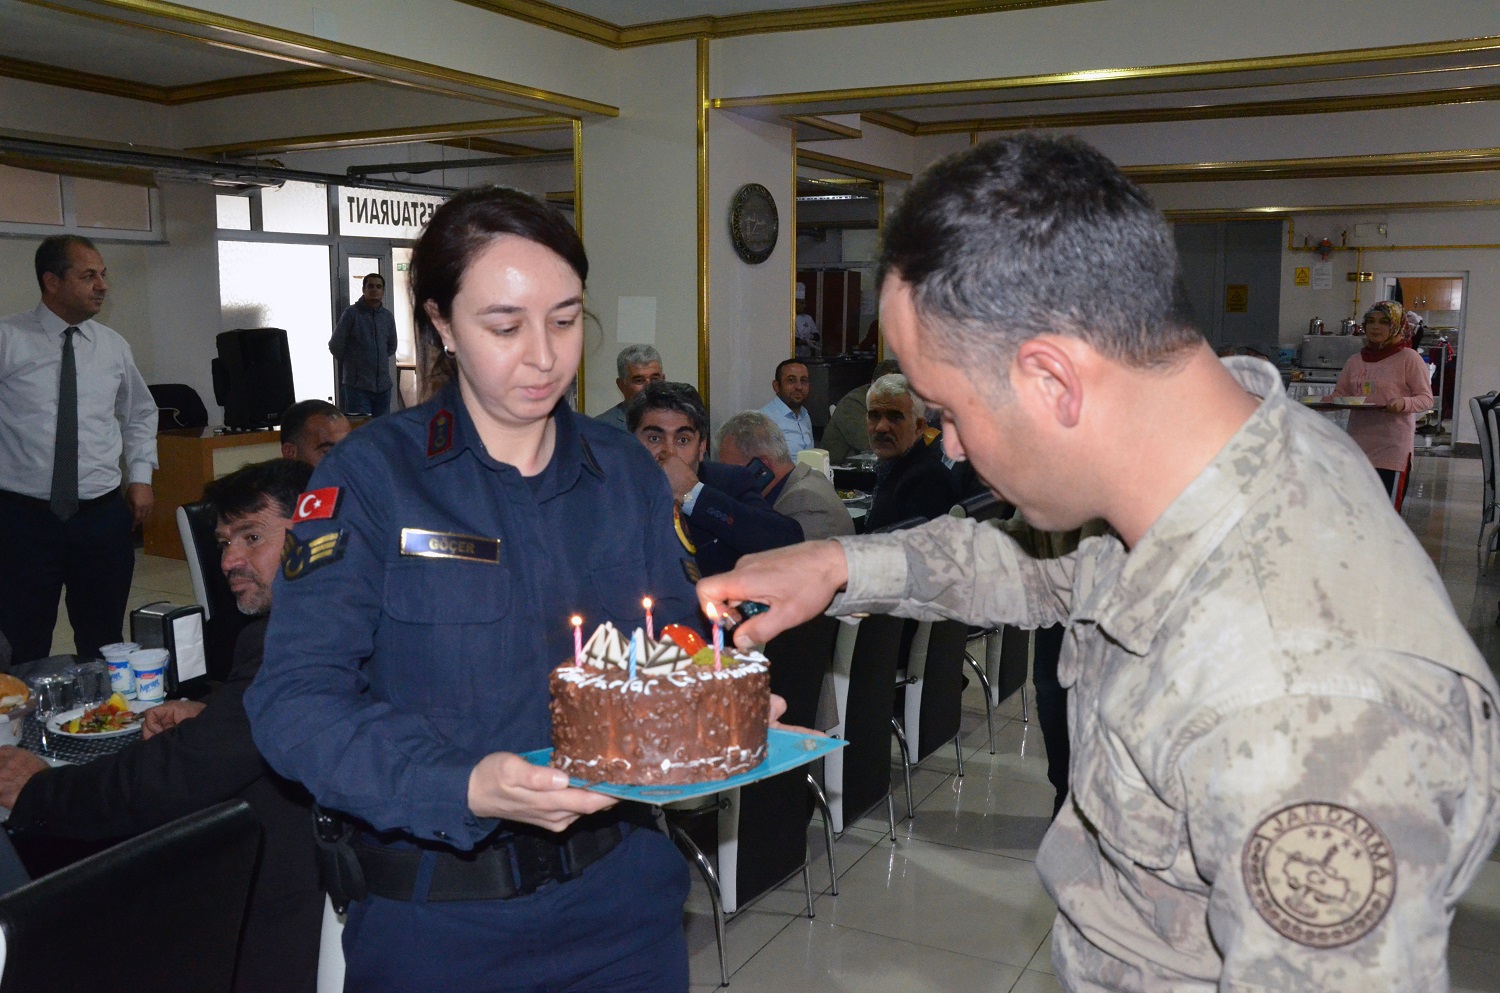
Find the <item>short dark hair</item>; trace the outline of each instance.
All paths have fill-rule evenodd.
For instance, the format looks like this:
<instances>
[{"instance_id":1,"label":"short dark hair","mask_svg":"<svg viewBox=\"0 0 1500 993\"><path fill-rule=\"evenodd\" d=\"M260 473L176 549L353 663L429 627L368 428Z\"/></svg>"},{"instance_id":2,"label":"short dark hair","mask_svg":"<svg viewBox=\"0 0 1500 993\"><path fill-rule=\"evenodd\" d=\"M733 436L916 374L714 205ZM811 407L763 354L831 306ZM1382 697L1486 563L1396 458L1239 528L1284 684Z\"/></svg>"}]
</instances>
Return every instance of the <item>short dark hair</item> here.
<instances>
[{"instance_id":1,"label":"short dark hair","mask_svg":"<svg viewBox=\"0 0 1500 993\"><path fill-rule=\"evenodd\" d=\"M557 209L520 190L490 185L463 190L436 209L414 248L409 271L419 351L426 354L426 361L419 360L424 395L430 395L455 376L456 368L452 358L444 353L442 340L426 311L426 303L431 300L444 317L448 317L462 278L474 258L496 238L511 234L539 244L559 255L585 283L589 266L583 244L573 226Z\"/></svg>"},{"instance_id":2,"label":"short dark hair","mask_svg":"<svg viewBox=\"0 0 1500 993\"><path fill-rule=\"evenodd\" d=\"M44 275L50 273L60 278L64 277L71 263L71 246L76 245L98 252L92 240L83 236L74 234L61 234L47 237L41 242L36 251L34 259L35 271L39 288L45 292Z\"/></svg>"},{"instance_id":3,"label":"short dark hair","mask_svg":"<svg viewBox=\"0 0 1500 993\"><path fill-rule=\"evenodd\" d=\"M788 366L794 364L802 365L806 368L807 364L805 360L798 358L790 358L781 361L777 364L773 378L773 382L780 382L783 369Z\"/></svg>"},{"instance_id":4,"label":"short dark hair","mask_svg":"<svg viewBox=\"0 0 1500 993\"><path fill-rule=\"evenodd\" d=\"M314 416L326 416L332 418L343 419L346 415L333 404L321 399L310 399L297 402L289 406L282 414L280 420L280 438L283 443L300 444L308 421Z\"/></svg>"},{"instance_id":5,"label":"short dark hair","mask_svg":"<svg viewBox=\"0 0 1500 993\"><path fill-rule=\"evenodd\" d=\"M386 281L384 276L378 272L372 272L365 275L362 280L362 288L368 284L372 279L379 280L384 287Z\"/></svg>"},{"instance_id":6,"label":"short dark hair","mask_svg":"<svg viewBox=\"0 0 1500 993\"><path fill-rule=\"evenodd\" d=\"M627 404L625 413L628 429L633 433L638 429L647 411L677 412L686 415L701 438L708 438L708 417L705 405L697 389L690 384L674 382L656 382L648 385Z\"/></svg>"},{"instance_id":7,"label":"short dark hair","mask_svg":"<svg viewBox=\"0 0 1500 993\"><path fill-rule=\"evenodd\" d=\"M1143 368L1169 364L1204 338L1182 315L1176 248L1166 222L1148 198L1106 156L1076 138L1024 133L979 145L938 162L916 181L886 225L876 285L894 276L909 284L925 336L950 363L971 369L1008 391L1007 371L1021 342L1046 332L1076 336L1107 357Z\"/></svg>"},{"instance_id":8,"label":"short dark hair","mask_svg":"<svg viewBox=\"0 0 1500 993\"><path fill-rule=\"evenodd\" d=\"M288 459L274 459L263 462L252 463L207 484L204 490L204 500L213 506L220 521L230 521L270 506L277 507L287 518L292 516L298 496L305 491L313 471L312 467L302 462Z\"/></svg>"}]
</instances>

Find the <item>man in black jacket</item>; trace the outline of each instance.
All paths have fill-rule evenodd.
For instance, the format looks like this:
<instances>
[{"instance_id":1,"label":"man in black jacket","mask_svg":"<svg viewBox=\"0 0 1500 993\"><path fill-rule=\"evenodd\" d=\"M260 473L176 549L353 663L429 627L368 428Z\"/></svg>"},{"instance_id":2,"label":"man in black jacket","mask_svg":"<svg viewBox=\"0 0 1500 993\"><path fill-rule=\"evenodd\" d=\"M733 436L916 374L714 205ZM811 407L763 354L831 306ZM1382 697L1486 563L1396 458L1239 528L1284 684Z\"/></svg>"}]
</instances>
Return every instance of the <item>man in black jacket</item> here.
<instances>
[{"instance_id":1,"label":"man in black jacket","mask_svg":"<svg viewBox=\"0 0 1500 993\"><path fill-rule=\"evenodd\" d=\"M627 404L627 428L645 445L665 471L679 509L679 534L703 576L730 570L742 555L802 542L802 527L793 519L775 511L761 495L771 472L707 461L708 439L708 416L698 391L689 384L665 382L650 384Z\"/></svg>"},{"instance_id":2,"label":"man in black jacket","mask_svg":"<svg viewBox=\"0 0 1500 993\"><path fill-rule=\"evenodd\" d=\"M309 799L300 786L274 775L255 749L241 697L260 667L272 579L279 567L280 548L312 468L288 459L250 465L208 485L204 497L218 509L222 567L242 613L256 616L239 637L230 677L201 703L174 700L147 711L141 739L114 754L85 764L50 768L32 753L12 747L0 748L0 805L12 808L7 827L17 838L34 835L94 841L125 839L226 799L243 798L255 809L264 829L262 849L241 939L234 988L237 993L310 993L315 987L323 899L318 887Z\"/></svg>"},{"instance_id":3,"label":"man in black jacket","mask_svg":"<svg viewBox=\"0 0 1500 993\"><path fill-rule=\"evenodd\" d=\"M867 424L872 450L880 457L876 469L877 481L865 529L871 531L914 518L932 520L948 512L959 499L959 489L953 474L943 462L939 442L927 443L924 437L926 426L924 403L911 389L905 375L891 374L878 378L870 387L867 400Z\"/></svg>"}]
</instances>

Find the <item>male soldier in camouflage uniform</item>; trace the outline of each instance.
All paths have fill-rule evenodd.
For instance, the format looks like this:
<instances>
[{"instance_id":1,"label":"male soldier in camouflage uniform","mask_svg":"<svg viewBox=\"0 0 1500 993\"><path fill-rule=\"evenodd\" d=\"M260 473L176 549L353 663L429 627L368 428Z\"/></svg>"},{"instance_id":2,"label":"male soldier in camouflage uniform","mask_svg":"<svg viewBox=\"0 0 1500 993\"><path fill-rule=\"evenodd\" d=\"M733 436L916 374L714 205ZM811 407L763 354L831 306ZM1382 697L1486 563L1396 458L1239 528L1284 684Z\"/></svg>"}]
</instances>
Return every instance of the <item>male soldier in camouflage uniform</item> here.
<instances>
[{"instance_id":1,"label":"male soldier in camouflage uniform","mask_svg":"<svg viewBox=\"0 0 1500 993\"><path fill-rule=\"evenodd\" d=\"M700 583L700 598L723 605L751 599L771 606L736 632L741 644L762 640L823 610L1068 628L1060 680L1071 687L1072 794L1040 848L1037 867L1059 907L1052 953L1062 985L1072 991L1444 991L1447 931L1456 903L1497 836L1497 684L1458 621L1430 561L1388 503L1371 468L1344 435L1286 398L1274 368L1253 358L1220 361L1172 307L1177 265L1170 232L1145 197L1097 152L1075 141L1021 136L973 149L937 165L916 184L887 229L881 272L881 325L915 388L944 410L944 440L1037 527L1060 531L1102 517L1119 537L1089 538L1063 559L1032 560L1002 531L947 517L912 532L812 543L742 560L735 571Z\"/></svg>"}]
</instances>

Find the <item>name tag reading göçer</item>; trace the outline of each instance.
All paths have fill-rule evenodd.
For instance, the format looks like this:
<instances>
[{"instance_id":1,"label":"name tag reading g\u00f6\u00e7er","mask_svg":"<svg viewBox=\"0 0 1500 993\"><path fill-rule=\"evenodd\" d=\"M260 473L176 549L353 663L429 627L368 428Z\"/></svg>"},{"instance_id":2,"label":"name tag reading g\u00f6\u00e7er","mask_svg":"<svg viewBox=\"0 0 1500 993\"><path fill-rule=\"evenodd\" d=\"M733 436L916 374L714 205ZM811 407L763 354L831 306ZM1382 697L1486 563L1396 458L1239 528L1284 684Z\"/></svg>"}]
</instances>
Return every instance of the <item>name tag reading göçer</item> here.
<instances>
[{"instance_id":1,"label":"name tag reading g\u00f6\u00e7er","mask_svg":"<svg viewBox=\"0 0 1500 993\"><path fill-rule=\"evenodd\" d=\"M500 540L470 535L436 532L404 527L401 532L401 543L400 554L404 556L457 559L492 564L498 563Z\"/></svg>"}]
</instances>

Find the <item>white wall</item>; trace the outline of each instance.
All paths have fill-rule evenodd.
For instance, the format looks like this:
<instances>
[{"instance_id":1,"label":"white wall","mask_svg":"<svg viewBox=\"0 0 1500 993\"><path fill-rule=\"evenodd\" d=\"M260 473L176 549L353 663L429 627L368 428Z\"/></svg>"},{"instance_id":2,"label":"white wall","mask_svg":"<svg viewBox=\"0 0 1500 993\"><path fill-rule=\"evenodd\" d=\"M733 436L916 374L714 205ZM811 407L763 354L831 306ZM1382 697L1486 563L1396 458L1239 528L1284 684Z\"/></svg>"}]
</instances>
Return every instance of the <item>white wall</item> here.
<instances>
[{"instance_id":1,"label":"white wall","mask_svg":"<svg viewBox=\"0 0 1500 993\"><path fill-rule=\"evenodd\" d=\"M794 166L790 128L722 112L713 112L710 123L710 175L709 179L711 379L710 411L715 429L734 413L761 407L773 396L771 384L777 362L792 356L792 269L795 235L791 225L794 188ZM730 205L735 192L747 182L760 182L773 194L780 218L780 231L775 249L767 260L755 266L744 263L734 252L728 225Z\"/></svg>"},{"instance_id":2,"label":"white wall","mask_svg":"<svg viewBox=\"0 0 1500 993\"><path fill-rule=\"evenodd\" d=\"M656 308L655 345L662 354L665 373L672 380L697 384L697 269L696 48L692 42L631 49L623 52L613 96L623 106L620 118L585 121L582 142L583 173L582 220L591 269L588 284L589 307L602 325L602 336L592 329L586 338L586 411L596 414L621 401L615 385L615 358L624 344L616 330L619 297L653 297Z\"/></svg>"},{"instance_id":3,"label":"white wall","mask_svg":"<svg viewBox=\"0 0 1500 993\"><path fill-rule=\"evenodd\" d=\"M183 382L193 386L201 395L213 422L223 414L214 403L209 362L215 353L215 337L220 329L218 272L214 235L215 214L212 188L204 185L164 184L160 190L167 244L96 241L107 268L110 291L98 319L121 334L130 343L138 367L148 383ZM34 255L40 237L0 238L0 314L34 308L40 299L34 276Z\"/></svg>"}]
</instances>

